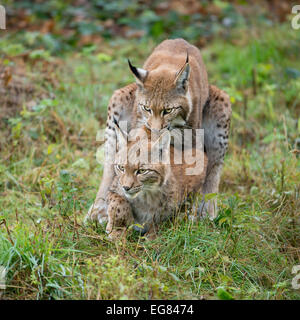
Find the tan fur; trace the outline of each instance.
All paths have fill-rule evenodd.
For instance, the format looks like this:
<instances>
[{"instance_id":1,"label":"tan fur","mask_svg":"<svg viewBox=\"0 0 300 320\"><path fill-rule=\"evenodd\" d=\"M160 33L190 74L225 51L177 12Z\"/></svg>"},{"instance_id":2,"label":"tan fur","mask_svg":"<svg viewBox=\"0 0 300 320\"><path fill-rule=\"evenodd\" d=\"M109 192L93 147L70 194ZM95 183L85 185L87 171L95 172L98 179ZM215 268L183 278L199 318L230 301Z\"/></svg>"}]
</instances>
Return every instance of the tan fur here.
<instances>
[{"instance_id":1,"label":"tan fur","mask_svg":"<svg viewBox=\"0 0 300 320\"><path fill-rule=\"evenodd\" d=\"M231 112L232 114L230 99L227 93L221 90L215 86L211 85L209 92L209 103L204 107L203 116L204 142L209 161L208 162L207 174L203 188L203 192L206 194L219 192L219 186L223 165L225 155L227 151L231 117ZM207 212L211 219L216 218L218 210L216 199L208 201L205 205L203 202L204 208L200 207L202 212Z\"/></svg>"},{"instance_id":2,"label":"tan fur","mask_svg":"<svg viewBox=\"0 0 300 320\"><path fill-rule=\"evenodd\" d=\"M156 164L146 163L140 160L134 161L133 153L130 151L134 143L132 142L120 152L127 155L127 163L119 162L115 165L116 176L112 185L108 193L106 201L107 207L108 222L106 231L114 237L118 234L116 230L123 231L125 227L135 222L143 226L145 231L151 233L155 231L160 223L173 215L186 198L202 191L202 187L205 179L207 163L207 158L205 154L201 154L203 161L203 170L196 175L186 175L186 169L194 166L185 163L179 164L173 163L174 155L177 151L171 145L170 152L166 155L170 160L170 164L164 164L160 162ZM150 142L142 143L139 155L142 157L144 153L148 159L154 147ZM150 132L147 130L147 136L150 137Z\"/></svg>"},{"instance_id":3,"label":"tan fur","mask_svg":"<svg viewBox=\"0 0 300 320\"><path fill-rule=\"evenodd\" d=\"M106 125L105 142L108 148L112 147L111 140L115 140L115 133L114 129L113 118L115 118L119 121L125 120L129 117L129 123L131 123L133 104L137 87L135 83L133 83L123 88L119 89L115 91L110 99L108 107L108 113ZM108 189L112 182L114 178L114 172L113 165L105 161L104 166L103 175L99 189L96 198L94 202L90 208L88 213L85 218L87 220L99 220L100 223L103 223L107 221L106 209L106 205L105 200Z\"/></svg>"},{"instance_id":4,"label":"tan fur","mask_svg":"<svg viewBox=\"0 0 300 320\"><path fill-rule=\"evenodd\" d=\"M147 72L146 77L141 79L136 78L137 82L115 91L109 102L106 132L106 141L109 148L115 137L113 118L118 121L128 120L131 128L146 126L153 131L158 131L162 128L204 128L204 137L208 160L208 167L206 179L203 189L204 193L218 192L219 184L224 157L227 151L231 114L231 106L229 97L225 92L212 85L208 86L207 75L199 50L182 39L163 41L153 52L146 61L143 67ZM88 219L97 219L101 222L107 221L106 206L105 198L114 177L113 166L105 162L103 176L97 196L86 217ZM176 90L176 80L187 68L186 59L188 51L189 57L188 67L190 67L187 90ZM212 200L204 204L204 210L213 219L217 214L216 202ZM177 108L172 114L162 116L162 112L168 108ZM143 108L143 104L151 109L151 116Z\"/></svg>"},{"instance_id":5,"label":"tan fur","mask_svg":"<svg viewBox=\"0 0 300 320\"><path fill-rule=\"evenodd\" d=\"M152 110L146 121L146 125L151 129L160 130L168 126L177 117L183 118L187 126L194 128L200 128L202 124L202 113L203 107L208 97L208 86L207 73L199 50L194 46L182 39L177 39L173 40L165 40L156 48L146 61L143 67L148 73L144 81L138 81L139 87L136 93L136 97L133 112L135 122L139 122L143 117L147 117L148 113L143 111L141 105L145 105ZM189 58L190 73L188 79L188 87L186 91L176 89L176 84L175 82L177 74L186 65L187 53ZM161 115L164 109L182 107L171 117Z\"/></svg>"}]
</instances>

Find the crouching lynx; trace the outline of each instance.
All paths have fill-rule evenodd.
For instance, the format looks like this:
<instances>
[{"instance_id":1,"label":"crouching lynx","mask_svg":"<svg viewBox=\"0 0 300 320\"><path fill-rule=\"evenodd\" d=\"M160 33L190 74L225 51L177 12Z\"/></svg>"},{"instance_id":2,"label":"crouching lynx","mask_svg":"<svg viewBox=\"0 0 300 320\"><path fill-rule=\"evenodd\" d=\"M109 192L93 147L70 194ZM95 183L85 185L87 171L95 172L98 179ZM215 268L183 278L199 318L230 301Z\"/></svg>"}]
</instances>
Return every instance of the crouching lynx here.
<instances>
[{"instance_id":1,"label":"crouching lynx","mask_svg":"<svg viewBox=\"0 0 300 320\"><path fill-rule=\"evenodd\" d=\"M223 91L212 85L208 85L207 73L199 49L182 39L166 40L156 47L144 64L143 68L136 68L129 63L130 69L137 82L115 91L110 100L108 108L108 113L105 137L106 148L112 148L115 142L116 136L113 119L118 122L127 120L130 125L129 129L145 126L156 133L164 129L183 128L204 128L204 143L208 159L207 172L203 189L204 193L217 193L225 154L227 150L231 113L231 106L229 96ZM94 203L85 218L96 220L97 219L101 222L107 220L105 205L106 194L115 176L114 166L106 161L104 165L104 171L100 187ZM211 218L215 218L217 214L216 201L212 200L204 204L205 210Z\"/></svg>"},{"instance_id":2,"label":"crouching lynx","mask_svg":"<svg viewBox=\"0 0 300 320\"><path fill-rule=\"evenodd\" d=\"M194 196L200 192L201 193L205 178L207 163L207 158L203 150L203 145L192 148L190 154L193 155L193 164L186 156L186 147L183 153L170 145L170 132L166 131L159 135L158 139L152 140L148 138L153 135L145 128L140 129L136 133L139 138L139 144L136 141L127 143L127 135L118 127L116 127L118 144L120 149L116 155L114 168L116 175L106 197L106 208L108 219L106 230L112 239L116 237L130 224L137 223L143 226L142 232L151 236L155 235L155 231L161 222L171 217L179 208L186 199Z\"/></svg>"}]
</instances>

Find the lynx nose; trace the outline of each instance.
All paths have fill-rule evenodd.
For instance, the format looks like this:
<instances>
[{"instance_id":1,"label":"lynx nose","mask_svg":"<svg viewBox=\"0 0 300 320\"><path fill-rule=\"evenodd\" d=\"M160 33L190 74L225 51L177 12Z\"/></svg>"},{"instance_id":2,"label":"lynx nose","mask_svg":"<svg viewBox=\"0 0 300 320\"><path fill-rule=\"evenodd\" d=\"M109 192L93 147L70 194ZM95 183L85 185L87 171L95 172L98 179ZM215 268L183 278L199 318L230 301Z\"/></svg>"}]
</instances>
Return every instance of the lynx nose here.
<instances>
[{"instance_id":1,"label":"lynx nose","mask_svg":"<svg viewBox=\"0 0 300 320\"><path fill-rule=\"evenodd\" d=\"M124 186L123 187L124 191L128 192L131 188L132 187Z\"/></svg>"}]
</instances>

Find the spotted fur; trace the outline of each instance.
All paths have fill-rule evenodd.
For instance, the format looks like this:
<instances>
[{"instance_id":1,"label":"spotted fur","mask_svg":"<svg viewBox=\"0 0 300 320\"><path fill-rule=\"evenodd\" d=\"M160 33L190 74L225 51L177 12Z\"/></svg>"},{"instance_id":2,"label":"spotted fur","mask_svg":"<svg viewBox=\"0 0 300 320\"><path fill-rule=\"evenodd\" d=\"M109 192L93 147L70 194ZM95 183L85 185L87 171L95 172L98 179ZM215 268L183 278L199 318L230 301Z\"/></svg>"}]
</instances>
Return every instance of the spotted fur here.
<instances>
[{"instance_id":1,"label":"spotted fur","mask_svg":"<svg viewBox=\"0 0 300 320\"><path fill-rule=\"evenodd\" d=\"M231 105L229 96L226 93L215 86L210 85L209 90L209 98L204 108L203 117L204 141L208 159L207 175L203 189L203 193L217 193L224 159L228 146L228 142L230 126L231 112ZM132 84L119 90L115 91L110 101L109 106L106 132L106 138L108 142L115 140L115 135L113 119L113 115L117 117L127 112L130 114L134 103L135 97L136 84ZM101 222L107 221L105 195L115 175L113 166L105 166L104 174L100 188L95 201L87 215L93 219L97 219ZM202 215L206 212L213 218L217 215L217 206L215 200L211 200L207 203L203 203L199 208ZM103 187L107 188L105 192ZM112 112L117 111L117 113Z\"/></svg>"},{"instance_id":2,"label":"spotted fur","mask_svg":"<svg viewBox=\"0 0 300 320\"><path fill-rule=\"evenodd\" d=\"M227 93L212 85L209 86L209 98L204 108L203 115L204 143L208 159L208 165L206 178L203 190L204 194L214 193L218 193L220 180L224 161L224 158L228 148L228 144L231 116L231 106L230 99ZM202 203L199 207L202 212L207 212L212 219L217 216L217 204L216 200L211 200L206 203Z\"/></svg>"},{"instance_id":3,"label":"spotted fur","mask_svg":"<svg viewBox=\"0 0 300 320\"><path fill-rule=\"evenodd\" d=\"M114 146L115 140L114 121L127 120L132 128L146 126L155 131L165 127L169 129L176 128L204 128L204 140L208 158L208 169L203 193L217 193L224 159L227 149L231 115L231 106L229 96L223 91L212 85L208 86L206 71L199 50L182 39L165 41L154 50L156 57L152 54L147 60L144 66L146 73L137 68L134 73L137 82L115 91L110 100L108 108L108 113L105 137L107 148ZM101 222L107 221L105 197L114 177L113 166L106 163L104 165L104 172L100 187L95 200L86 217L88 219L97 219ZM212 219L217 216L216 202L212 200L207 203L202 203L201 212L207 212ZM183 108L176 109L171 120L166 117L162 120L157 120L162 111L166 108L179 106ZM153 115L152 120L146 119L142 109L143 104L153 108ZM188 65L191 69L190 77L194 77L193 81L189 78L185 79L183 71L187 69L186 56L187 51L189 55ZM179 79L180 88L186 91L178 91L178 82L175 81L176 87L172 87L174 80L170 81L172 73L175 77L182 74L183 78ZM175 58L171 67L168 59L171 53ZM173 64L177 61L178 72L175 72L176 68ZM136 73L140 74L142 78L137 78ZM195 81L200 83L195 87ZM194 69L198 70L197 74Z\"/></svg>"},{"instance_id":4,"label":"spotted fur","mask_svg":"<svg viewBox=\"0 0 300 320\"><path fill-rule=\"evenodd\" d=\"M171 159L170 164L165 164L161 162L155 164L143 162L143 154L146 154L146 158L150 157L150 153L158 143L145 143L141 144L140 155L141 158L137 161L133 161L132 153L130 151L132 143L128 143L127 147L124 148L124 152L127 156L127 163L119 162L115 165L116 175L107 195L106 201L108 222L106 231L114 238L117 234L115 230L123 231L125 227L134 222L142 226L141 232L154 233L161 222L171 217L188 197L196 193L201 193L206 174L207 158L202 150L198 155L202 165L198 173L194 175L187 175L186 169L193 166L185 163L179 164L174 164L174 155L177 151L172 145L168 153L169 140L166 145L162 145L160 151L168 154L165 155ZM148 130L147 135L151 135Z\"/></svg>"}]
</instances>

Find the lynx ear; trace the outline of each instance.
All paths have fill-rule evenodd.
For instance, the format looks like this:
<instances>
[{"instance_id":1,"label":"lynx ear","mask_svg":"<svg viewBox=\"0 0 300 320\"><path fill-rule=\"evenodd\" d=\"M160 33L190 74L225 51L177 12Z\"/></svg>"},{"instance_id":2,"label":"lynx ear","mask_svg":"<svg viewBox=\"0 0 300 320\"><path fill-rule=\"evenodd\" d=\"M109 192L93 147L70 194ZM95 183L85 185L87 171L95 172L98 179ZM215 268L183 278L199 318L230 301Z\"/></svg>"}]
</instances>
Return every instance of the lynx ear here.
<instances>
[{"instance_id":1,"label":"lynx ear","mask_svg":"<svg viewBox=\"0 0 300 320\"><path fill-rule=\"evenodd\" d=\"M170 134L171 133L167 130L161 134L160 135L158 139L152 144L151 149L151 159L152 163L169 163L169 151L171 139Z\"/></svg>"},{"instance_id":2,"label":"lynx ear","mask_svg":"<svg viewBox=\"0 0 300 320\"><path fill-rule=\"evenodd\" d=\"M181 93L186 93L188 85L188 83L190 72L189 57L187 52L187 56L186 61L183 67L176 73L176 77L174 83L176 85L176 89Z\"/></svg>"},{"instance_id":3,"label":"lynx ear","mask_svg":"<svg viewBox=\"0 0 300 320\"><path fill-rule=\"evenodd\" d=\"M144 69L134 67L131 63L129 59L128 60L129 67L131 71L135 77L138 84L143 85L144 81L145 81L148 74L148 71Z\"/></svg>"},{"instance_id":4,"label":"lynx ear","mask_svg":"<svg viewBox=\"0 0 300 320\"><path fill-rule=\"evenodd\" d=\"M126 146L127 144L127 140L128 136L127 133L122 130L119 125L115 117L114 116L113 121L115 126L115 130L117 138L117 142L118 146Z\"/></svg>"}]
</instances>

